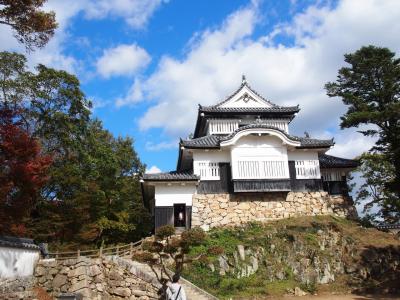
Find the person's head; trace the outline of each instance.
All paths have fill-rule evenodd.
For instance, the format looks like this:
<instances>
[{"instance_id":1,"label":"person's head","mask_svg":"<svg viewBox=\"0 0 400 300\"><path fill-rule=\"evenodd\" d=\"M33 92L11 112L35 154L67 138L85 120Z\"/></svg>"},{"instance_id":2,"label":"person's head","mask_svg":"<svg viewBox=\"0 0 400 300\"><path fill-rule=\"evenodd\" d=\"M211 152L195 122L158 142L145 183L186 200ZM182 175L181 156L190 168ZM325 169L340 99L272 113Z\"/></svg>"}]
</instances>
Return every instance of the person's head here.
<instances>
[{"instance_id":1,"label":"person's head","mask_svg":"<svg viewBox=\"0 0 400 300\"><path fill-rule=\"evenodd\" d=\"M174 283L178 283L179 279L180 279L180 275L178 274L174 274L172 278L172 282Z\"/></svg>"}]
</instances>

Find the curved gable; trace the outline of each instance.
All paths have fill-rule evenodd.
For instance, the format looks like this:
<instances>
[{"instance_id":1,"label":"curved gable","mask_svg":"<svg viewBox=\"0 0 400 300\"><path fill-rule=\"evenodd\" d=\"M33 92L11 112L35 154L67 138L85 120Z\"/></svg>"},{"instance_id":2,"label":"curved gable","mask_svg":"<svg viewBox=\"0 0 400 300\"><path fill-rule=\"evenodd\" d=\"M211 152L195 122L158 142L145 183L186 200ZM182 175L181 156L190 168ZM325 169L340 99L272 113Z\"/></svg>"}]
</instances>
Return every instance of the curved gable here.
<instances>
[{"instance_id":1,"label":"curved gable","mask_svg":"<svg viewBox=\"0 0 400 300\"><path fill-rule=\"evenodd\" d=\"M280 139L284 143L291 146L297 147L301 146L301 142L289 136L282 131L278 129L271 127L261 126L257 127L253 126L243 127L237 130L232 134L221 140L220 145L221 147L234 145L238 142L240 138L250 135L267 135L274 136Z\"/></svg>"}]
</instances>

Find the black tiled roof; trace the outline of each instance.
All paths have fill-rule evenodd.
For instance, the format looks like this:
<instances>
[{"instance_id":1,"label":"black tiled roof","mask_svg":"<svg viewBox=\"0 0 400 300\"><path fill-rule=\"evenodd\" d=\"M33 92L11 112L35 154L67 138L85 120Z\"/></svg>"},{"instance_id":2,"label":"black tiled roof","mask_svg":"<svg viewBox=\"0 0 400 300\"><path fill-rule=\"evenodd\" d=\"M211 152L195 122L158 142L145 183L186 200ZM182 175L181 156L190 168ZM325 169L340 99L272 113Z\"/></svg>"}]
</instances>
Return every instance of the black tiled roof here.
<instances>
[{"instance_id":1,"label":"black tiled roof","mask_svg":"<svg viewBox=\"0 0 400 300\"><path fill-rule=\"evenodd\" d=\"M376 228L381 230L396 229L400 229L400 223L398 224L385 224L376 226Z\"/></svg>"},{"instance_id":2,"label":"black tiled roof","mask_svg":"<svg viewBox=\"0 0 400 300\"><path fill-rule=\"evenodd\" d=\"M223 118L236 116L249 115L257 115L264 118L286 118L292 120L300 110L299 106L289 106L285 107L277 105L268 100L251 88L251 87L243 76L242 82L238 89L224 100L214 105L208 106L203 106L199 104L198 115L194 133L194 137L199 137L204 135L205 133L206 120L211 117L219 117ZM266 104L266 107L220 107L224 104L228 102L240 92L245 86L252 94L257 96L262 101Z\"/></svg>"},{"instance_id":3,"label":"black tiled roof","mask_svg":"<svg viewBox=\"0 0 400 300\"><path fill-rule=\"evenodd\" d=\"M291 114L299 112L299 106L292 106L288 107L274 106L266 108L267 107L249 107L245 108L241 107L229 107L207 106L201 106L200 104L199 108L199 112L220 113L289 113Z\"/></svg>"},{"instance_id":4,"label":"black tiled roof","mask_svg":"<svg viewBox=\"0 0 400 300\"><path fill-rule=\"evenodd\" d=\"M334 146L334 140L332 139L323 140L310 138L302 137L298 137L301 143L301 146L297 148L318 148L322 147L322 148Z\"/></svg>"},{"instance_id":5,"label":"black tiled roof","mask_svg":"<svg viewBox=\"0 0 400 300\"><path fill-rule=\"evenodd\" d=\"M22 248L26 249L39 250L39 246L35 244L33 239L24 238L20 238L7 236L0 236L0 247Z\"/></svg>"},{"instance_id":6,"label":"black tiled roof","mask_svg":"<svg viewBox=\"0 0 400 300\"><path fill-rule=\"evenodd\" d=\"M355 168L359 165L359 161L337 157L325 154L321 154L319 155L320 167L323 168Z\"/></svg>"},{"instance_id":7,"label":"black tiled roof","mask_svg":"<svg viewBox=\"0 0 400 300\"><path fill-rule=\"evenodd\" d=\"M207 136L201 137L189 140L181 140L181 144L185 147L190 148L219 148L220 139L224 136L218 135L209 135Z\"/></svg>"},{"instance_id":8,"label":"black tiled roof","mask_svg":"<svg viewBox=\"0 0 400 300\"><path fill-rule=\"evenodd\" d=\"M200 179L199 176L192 174L192 172L184 171L179 171L181 172L176 171L173 171L169 172L162 173L148 174L144 174L143 176L143 180L148 181L196 181Z\"/></svg>"},{"instance_id":9,"label":"black tiled roof","mask_svg":"<svg viewBox=\"0 0 400 300\"><path fill-rule=\"evenodd\" d=\"M211 135L203 137L193 139L189 140L182 140L180 144L187 148L219 148L221 142L228 140L232 138L239 132L248 129L273 129L279 131L292 140L300 142L301 144L298 148L316 148L323 147L321 148L329 147L334 145L333 139L325 140L314 139L302 137L293 136L288 134L282 130L276 127L264 124L252 124L238 128L232 133L228 135Z\"/></svg>"}]
</instances>

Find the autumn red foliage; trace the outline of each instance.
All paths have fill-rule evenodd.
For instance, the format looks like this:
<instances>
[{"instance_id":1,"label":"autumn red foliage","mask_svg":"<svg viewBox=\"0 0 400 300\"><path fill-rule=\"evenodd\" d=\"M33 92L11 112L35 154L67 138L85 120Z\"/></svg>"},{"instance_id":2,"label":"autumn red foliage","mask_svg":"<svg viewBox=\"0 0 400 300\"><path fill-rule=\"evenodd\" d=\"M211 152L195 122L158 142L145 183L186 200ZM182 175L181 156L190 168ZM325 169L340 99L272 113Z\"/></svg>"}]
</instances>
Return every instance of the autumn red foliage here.
<instances>
[{"instance_id":1,"label":"autumn red foliage","mask_svg":"<svg viewBox=\"0 0 400 300\"><path fill-rule=\"evenodd\" d=\"M47 179L46 171L52 162L52 156L41 154L41 148L39 142L34 138L24 129L22 121L18 117L18 111L9 108L5 106L0 109L0 220L0 233L7 234L22 235L26 232L23 223L23 219L28 215L35 204L38 194L42 186L46 183Z\"/></svg>"}]
</instances>

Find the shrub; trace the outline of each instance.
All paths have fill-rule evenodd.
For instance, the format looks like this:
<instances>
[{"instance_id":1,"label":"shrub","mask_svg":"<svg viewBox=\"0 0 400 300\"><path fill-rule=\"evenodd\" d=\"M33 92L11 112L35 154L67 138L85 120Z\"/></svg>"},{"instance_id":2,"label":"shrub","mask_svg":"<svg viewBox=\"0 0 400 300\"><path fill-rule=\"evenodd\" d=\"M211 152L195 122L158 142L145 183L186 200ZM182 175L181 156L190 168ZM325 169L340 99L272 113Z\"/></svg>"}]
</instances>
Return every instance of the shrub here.
<instances>
[{"instance_id":1,"label":"shrub","mask_svg":"<svg viewBox=\"0 0 400 300\"><path fill-rule=\"evenodd\" d=\"M210 248L209 246L207 253L208 251L208 254L213 256L220 255L224 253L224 248L220 246L211 246Z\"/></svg>"},{"instance_id":2,"label":"shrub","mask_svg":"<svg viewBox=\"0 0 400 300\"><path fill-rule=\"evenodd\" d=\"M192 246L196 246L200 245L205 242L206 235L203 229L199 227L197 227L184 231L181 235L181 246L183 247Z\"/></svg>"},{"instance_id":3,"label":"shrub","mask_svg":"<svg viewBox=\"0 0 400 300\"><path fill-rule=\"evenodd\" d=\"M171 225L164 225L166 226L162 226L158 228L157 229L155 235L157 239L162 240L170 237L174 235L175 233L175 228Z\"/></svg>"},{"instance_id":4,"label":"shrub","mask_svg":"<svg viewBox=\"0 0 400 300\"><path fill-rule=\"evenodd\" d=\"M316 283L313 281L309 282L307 282L300 285L300 287L302 290L310 293L313 294L316 292L317 288Z\"/></svg>"}]
</instances>

